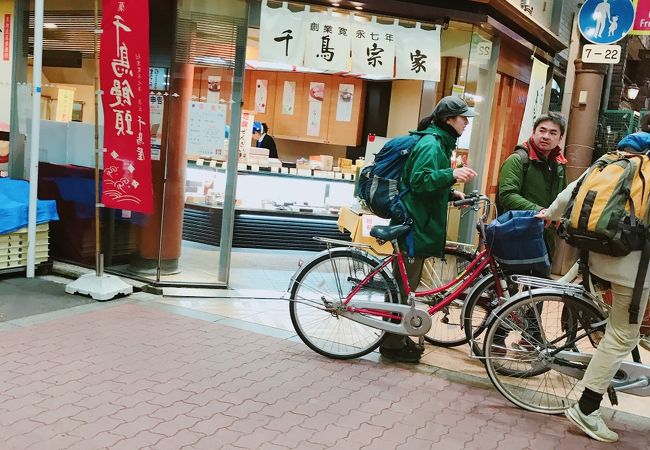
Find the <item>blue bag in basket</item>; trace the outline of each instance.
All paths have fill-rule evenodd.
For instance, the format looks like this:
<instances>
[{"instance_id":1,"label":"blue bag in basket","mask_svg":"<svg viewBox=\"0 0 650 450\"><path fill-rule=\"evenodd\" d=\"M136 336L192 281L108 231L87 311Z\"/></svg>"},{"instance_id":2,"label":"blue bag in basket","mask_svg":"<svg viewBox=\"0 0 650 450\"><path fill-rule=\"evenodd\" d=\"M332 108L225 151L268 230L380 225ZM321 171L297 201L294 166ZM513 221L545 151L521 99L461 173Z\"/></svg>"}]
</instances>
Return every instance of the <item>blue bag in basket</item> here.
<instances>
[{"instance_id":1,"label":"blue bag in basket","mask_svg":"<svg viewBox=\"0 0 650 450\"><path fill-rule=\"evenodd\" d=\"M533 217L538 213L534 211L515 211L506 212L498 217L486 227L486 243L492 250L494 258L500 263L511 269L524 270L530 270L541 273L548 272L550 265L547 247L543 238L544 230L544 221Z\"/></svg>"}]
</instances>

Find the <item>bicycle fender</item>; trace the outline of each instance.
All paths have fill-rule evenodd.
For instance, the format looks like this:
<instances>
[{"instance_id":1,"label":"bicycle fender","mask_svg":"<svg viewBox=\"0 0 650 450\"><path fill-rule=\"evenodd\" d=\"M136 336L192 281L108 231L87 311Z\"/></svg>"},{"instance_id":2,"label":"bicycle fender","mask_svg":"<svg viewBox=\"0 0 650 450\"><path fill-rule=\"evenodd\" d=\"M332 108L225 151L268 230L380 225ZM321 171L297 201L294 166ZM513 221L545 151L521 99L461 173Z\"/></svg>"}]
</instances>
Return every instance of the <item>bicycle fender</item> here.
<instances>
[{"instance_id":1,"label":"bicycle fender","mask_svg":"<svg viewBox=\"0 0 650 450\"><path fill-rule=\"evenodd\" d=\"M477 279L471 287L465 299L471 298L481 285L486 281L483 280L494 280L494 274L490 273L484 276ZM461 328L464 329L464 319L467 313L468 303L467 301L463 301L463 306L461 310Z\"/></svg>"},{"instance_id":2,"label":"bicycle fender","mask_svg":"<svg viewBox=\"0 0 650 450\"><path fill-rule=\"evenodd\" d=\"M584 292L570 290L566 290L559 288L535 288L530 290L521 292L516 294L497 308L491 313L486 325L486 330L490 328L503 308L515 302L533 295L542 295L563 296L570 297L576 301L586 303L595 308L601 310L598 304Z\"/></svg>"}]
</instances>

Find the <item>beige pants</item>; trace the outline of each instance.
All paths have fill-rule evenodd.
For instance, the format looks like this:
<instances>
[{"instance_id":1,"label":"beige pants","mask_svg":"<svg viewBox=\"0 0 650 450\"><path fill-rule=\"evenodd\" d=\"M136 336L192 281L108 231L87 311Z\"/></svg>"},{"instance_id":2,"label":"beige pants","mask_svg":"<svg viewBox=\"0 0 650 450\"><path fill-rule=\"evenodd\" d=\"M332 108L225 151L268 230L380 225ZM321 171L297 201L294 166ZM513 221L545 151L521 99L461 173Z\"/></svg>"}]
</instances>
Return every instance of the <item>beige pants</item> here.
<instances>
[{"instance_id":1,"label":"beige pants","mask_svg":"<svg viewBox=\"0 0 650 450\"><path fill-rule=\"evenodd\" d=\"M633 289L612 282L613 304L611 308L604 338L599 344L581 382L582 386L588 388L594 392L604 394L624 359L629 356L633 348L637 345L640 335L640 324L629 324L629 313L628 309L632 299ZM643 293L640 306L640 323L647 305L649 292L647 288Z\"/></svg>"}]
</instances>

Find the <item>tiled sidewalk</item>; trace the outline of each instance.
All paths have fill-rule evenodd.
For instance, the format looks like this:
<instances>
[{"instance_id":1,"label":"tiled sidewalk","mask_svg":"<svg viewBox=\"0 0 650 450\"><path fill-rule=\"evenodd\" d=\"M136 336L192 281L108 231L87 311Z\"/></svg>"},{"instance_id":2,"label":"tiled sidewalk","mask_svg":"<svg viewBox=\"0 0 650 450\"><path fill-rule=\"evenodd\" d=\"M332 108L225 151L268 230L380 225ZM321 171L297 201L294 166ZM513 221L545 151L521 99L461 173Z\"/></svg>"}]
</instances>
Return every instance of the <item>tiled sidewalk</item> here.
<instances>
[{"instance_id":1,"label":"tiled sidewalk","mask_svg":"<svg viewBox=\"0 0 650 450\"><path fill-rule=\"evenodd\" d=\"M568 429L564 418L533 415L512 407L493 392L450 382L410 367L363 360L331 361L315 354L299 343L168 312L153 304L123 304L0 332L0 416L1 448L66 449L180 449L242 449L429 449L490 449L615 448L594 442ZM650 425L631 416L621 416L613 423L622 438L616 449L650 448Z\"/></svg>"}]
</instances>

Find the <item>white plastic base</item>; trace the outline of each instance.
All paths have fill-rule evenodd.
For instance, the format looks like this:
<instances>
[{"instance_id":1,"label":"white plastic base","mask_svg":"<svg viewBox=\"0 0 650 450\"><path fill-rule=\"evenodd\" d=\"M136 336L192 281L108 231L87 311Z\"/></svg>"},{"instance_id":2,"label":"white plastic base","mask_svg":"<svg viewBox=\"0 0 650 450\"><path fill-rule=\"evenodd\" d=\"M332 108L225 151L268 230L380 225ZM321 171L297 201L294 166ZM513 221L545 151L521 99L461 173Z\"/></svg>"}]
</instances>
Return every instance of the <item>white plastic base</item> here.
<instances>
[{"instance_id":1,"label":"white plastic base","mask_svg":"<svg viewBox=\"0 0 650 450\"><path fill-rule=\"evenodd\" d=\"M81 276L75 281L66 285L65 291L70 294L78 293L84 295L88 295L98 301L106 301L112 299L119 294L128 295L133 293L133 286L126 283L116 276L105 274L97 277L96 273L90 273Z\"/></svg>"}]
</instances>

